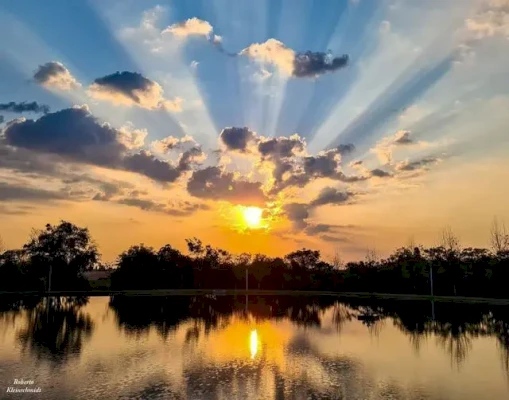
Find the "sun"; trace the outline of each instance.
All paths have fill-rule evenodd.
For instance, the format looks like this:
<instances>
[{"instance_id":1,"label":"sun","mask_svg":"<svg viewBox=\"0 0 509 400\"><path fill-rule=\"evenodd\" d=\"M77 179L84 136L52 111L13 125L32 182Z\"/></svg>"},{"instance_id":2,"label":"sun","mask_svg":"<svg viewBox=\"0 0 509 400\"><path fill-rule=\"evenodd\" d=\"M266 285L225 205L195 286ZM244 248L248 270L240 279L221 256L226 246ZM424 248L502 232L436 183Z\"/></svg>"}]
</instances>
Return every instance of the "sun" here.
<instances>
[{"instance_id":1,"label":"sun","mask_svg":"<svg viewBox=\"0 0 509 400\"><path fill-rule=\"evenodd\" d=\"M262 219L263 210L261 208L257 207L245 207L242 211L242 213L244 221L249 228L256 228L260 227Z\"/></svg>"}]
</instances>

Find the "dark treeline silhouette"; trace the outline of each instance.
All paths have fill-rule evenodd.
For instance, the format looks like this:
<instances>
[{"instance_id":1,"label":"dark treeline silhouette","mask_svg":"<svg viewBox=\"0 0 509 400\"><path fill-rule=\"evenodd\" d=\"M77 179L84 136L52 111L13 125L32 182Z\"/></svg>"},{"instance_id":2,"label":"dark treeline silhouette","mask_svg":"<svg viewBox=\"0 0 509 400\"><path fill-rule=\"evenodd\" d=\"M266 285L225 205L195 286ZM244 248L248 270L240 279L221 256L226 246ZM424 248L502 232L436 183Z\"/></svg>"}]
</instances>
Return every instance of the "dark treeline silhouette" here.
<instances>
[{"instance_id":1,"label":"dark treeline silhouette","mask_svg":"<svg viewBox=\"0 0 509 400\"><path fill-rule=\"evenodd\" d=\"M426 248L422 246L409 245L398 249L386 259L378 258L374 252L369 252L365 260L343 264L337 257L331 262L323 261L319 251L304 249L292 252L283 257L272 258L261 254L247 254L233 255L225 250L206 245L196 238L186 240L189 253L185 254L167 244L157 250L142 244L133 246L119 256L111 276L111 288L115 290L152 289L245 289L247 270L249 289L274 290L306 290L424 294L430 294L432 277L434 295L508 297L507 286L509 279L509 237L504 228L495 222L491 231L492 249L472 248L461 248L457 239L450 230L444 230L440 245ZM41 290L84 290L90 287L83 275L86 271L106 268L100 262L100 257L87 229L63 221L57 226L48 225L41 231L35 231L27 244L21 249L0 252L0 291Z\"/></svg>"}]
</instances>

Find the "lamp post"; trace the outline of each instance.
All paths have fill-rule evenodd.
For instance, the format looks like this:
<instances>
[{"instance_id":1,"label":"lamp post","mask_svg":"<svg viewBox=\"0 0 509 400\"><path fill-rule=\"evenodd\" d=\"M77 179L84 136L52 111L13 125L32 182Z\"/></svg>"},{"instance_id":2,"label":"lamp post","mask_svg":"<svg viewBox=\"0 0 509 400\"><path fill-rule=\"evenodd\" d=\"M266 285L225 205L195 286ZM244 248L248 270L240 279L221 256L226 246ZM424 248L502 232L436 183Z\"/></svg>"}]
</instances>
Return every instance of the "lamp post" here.
<instances>
[{"instance_id":1,"label":"lamp post","mask_svg":"<svg viewBox=\"0 0 509 400\"><path fill-rule=\"evenodd\" d=\"M246 310L245 308L246 318L248 314L248 267L246 266L246 298Z\"/></svg>"},{"instance_id":2,"label":"lamp post","mask_svg":"<svg viewBox=\"0 0 509 400\"><path fill-rule=\"evenodd\" d=\"M432 265L430 265L430 289L431 295L433 298L433 272Z\"/></svg>"},{"instance_id":3,"label":"lamp post","mask_svg":"<svg viewBox=\"0 0 509 400\"><path fill-rule=\"evenodd\" d=\"M433 296L433 272L432 265L430 265L430 291L431 295L432 315L432 319L434 322L435 318L435 310Z\"/></svg>"},{"instance_id":4,"label":"lamp post","mask_svg":"<svg viewBox=\"0 0 509 400\"><path fill-rule=\"evenodd\" d=\"M50 292L51 292L51 286L52 270L52 264L50 264L49 273L48 283L48 287L47 291Z\"/></svg>"}]
</instances>

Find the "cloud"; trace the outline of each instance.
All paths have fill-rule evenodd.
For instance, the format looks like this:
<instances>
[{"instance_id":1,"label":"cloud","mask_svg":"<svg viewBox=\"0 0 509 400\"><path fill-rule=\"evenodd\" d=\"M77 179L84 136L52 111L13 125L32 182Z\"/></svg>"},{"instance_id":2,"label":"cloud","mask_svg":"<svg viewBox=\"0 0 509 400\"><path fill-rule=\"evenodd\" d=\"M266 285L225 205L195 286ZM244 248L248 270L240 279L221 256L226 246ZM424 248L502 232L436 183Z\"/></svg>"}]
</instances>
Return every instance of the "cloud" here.
<instances>
[{"instance_id":1,"label":"cloud","mask_svg":"<svg viewBox=\"0 0 509 400\"><path fill-rule=\"evenodd\" d=\"M392 175L391 173L378 168L377 168L370 171L371 175L376 177L383 178L387 177L391 177Z\"/></svg>"},{"instance_id":2,"label":"cloud","mask_svg":"<svg viewBox=\"0 0 509 400\"><path fill-rule=\"evenodd\" d=\"M410 132L408 131L398 131L395 136L393 143L396 144L411 144L415 142L411 139L410 138Z\"/></svg>"},{"instance_id":3,"label":"cloud","mask_svg":"<svg viewBox=\"0 0 509 400\"><path fill-rule=\"evenodd\" d=\"M325 224L318 224L314 225L310 225L306 227L305 232L306 234L311 236L314 235L321 233L329 232L334 227L333 225Z\"/></svg>"},{"instance_id":4,"label":"cloud","mask_svg":"<svg viewBox=\"0 0 509 400\"><path fill-rule=\"evenodd\" d=\"M1 124L5 121L5 117L2 115L0 115L0 124Z\"/></svg>"},{"instance_id":5,"label":"cloud","mask_svg":"<svg viewBox=\"0 0 509 400\"><path fill-rule=\"evenodd\" d=\"M42 201L51 200L64 199L63 193L48 191L43 189L30 187L18 185L11 184L4 182L0 182L0 201L10 201L14 200L25 201Z\"/></svg>"},{"instance_id":6,"label":"cloud","mask_svg":"<svg viewBox=\"0 0 509 400\"><path fill-rule=\"evenodd\" d=\"M201 210L207 210L210 208L205 204L192 203L188 201L181 202L171 205L145 198L140 198L135 194L130 197L122 198L115 201L116 203L132 207L135 207L145 211L164 213L168 215L182 217L191 215Z\"/></svg>"},{"instance_id":7,"label":"cloud","mask_svg":"<svg viewBox=\"0 0 509 400\"><path fill-rule=\"evenodd\" d=\"M340 155L345 156L350 154L354 152L355 151L355 147L354 145L350 143L351 144L341 144L336 148Z\"/></svg>"},{"instance_id":8,"label":"cloud","mask_svg":"<svg viewBox=\"0 0 509 400\"><path fill-rule=\"evenodd\" d=\"M466 28L473 34L475 38L480 39L501 35L509 38L509 0L488 0L483 5L478 13L465 21Z\"/></svg>"},{"instance_id":9,"label":"cloud","mask_svg":"<svg viewBox=\"0 0 509 400\"><path fill-rule=\"evenodd\" d=\"M99 123L97 119L92 116L87 106L81 106L61 110L54 113L47 114L36 120L22 118L14 121L4 129L5 142L13 146L60 155L76 161L100 165L109 166L118 164L122 154L127 149L118 140L118 131L106 123Z\"/></svg>"},{"instance_id":10,"label":"cloud","mask_svg":"<svg viewBox=\"0 0 509 400\"><path fill-rule=\"evenodd\" d=\"M178 169L182 172L191 170L193 165L199 164L207 158L207 156L202 150L199 146L195 146L184 152L180 154L178 162Z\"/></svg>"},{"instance_id":11,"label":"cloud","mask_svg":"<svg viewBox=\"0 0 509 400\"><path fill-rule=\"evenodd\" d=\"M342 191L332 187L327 187L322 190L319 194L310 204L311 206L316 207L331 204L335 205L344 204L348 202L354 195L352 192Z\"/></svg>"},{"instance_id":12,"label":"cloud","mask_svg":"<svg viewBox=\"0 0 509 400\"><path fill-rule=\"evenodd\" d=\"M218 167L213 166L203 169L194 171L187 184L187 190L190 195L199 198L217 200L224 200L232 203L244 205L264 205L267 199L261 188L261 182L252 182L240 179L236 179L233 173L227 172L222 170Z\"/></svg>"},{"instance_id":13,"label":"cloud","mask_svg":"<svg viewBox=\"0 0 509 400\"><path fill-rule=\"evenodd\" d=\"M333 57L331 53L309 51L302 53L298 53L284 45L281 41L272 38L263 43L254 43L249 46L238 53L239 55L248 57L262 63L275 65L281 72L287 75L298 78L307 77L317 77L328 72L333 72L338 70L347 66L348 62L348 56L344 55L340 57Z\"/></svg>"},{"instance_id":14,"label":"cloud","mask_svg":"<svg viewBox=\"0 0 509 400\"><path fill-rule=\"evenodd\" d=\"M375 154L383 165L391 165L393 157L393 152L397 146L402 146L406 145L425 146L429 144L425 142L418 142L414 141L411 137L411 132L406 130L401 130L392 135L384 138L377 143L375 147L371 149L371 152Z\"/></svg>"},{"instance_id":15,"label":"cloud","mask_svg":"<svg viewBox=\"0 0 509 400\"><path fill-rule=\"evenodd\" d=\"M129 125L117 130L107 123L100 123L90 112L87 106L79 106L47 114L36 120L27 120L23 118L11 122L4 130L4 141L9 145L40 152L54 154L72 161L135 172L161 182L174 182L180 175L182 170L165 161L159 160L147 151L142 151L136 154L130 154L130 151L139 146L147 133L143 130L134 130Z\"/></svg>"},{"instance_id":16,"label":"cloud","mask_svg":"<svg viewBox=\"0 0 509 400\"><path fill-rule=\"evenodd\" d=\"M194 17L182 22L177 23L167 27L167 28L162 31L163 34L168 33L181 38L186 38L190 36L203 36L208 38L212 35L213 29L212 25L208 22Z\"/></svg>"},{"instance_id":17,"label":"cloud","mask_svg":"<svg viewBox=\"0 0 509 400\"><path fill-rule=\"evenodd\" d=\"M401 162L396 165L396 170L403 171L412 171L419 170L423 169L429 165L439 163L440 159L435 157L429 156L431 157L426 157L419 160L412 161L406 160Z\"/></svg>"},{"instance_id":18,"label":"cloud","mask_svg":"<svg viewBox=\"0 0 509 400\"><path fill-rule=\"evenodd\" d=\"M302 203L291 203L284 205L283 209L287 217L293 224L294 230L300 230L305 229L308 225L306 221L310 217L309 210L309 205Z\"/></svg>"},{"instance_id":19,"label":"cloud","mask_svg":"<svg viewBox=\"0 0 509 400\"><path fill-rule=\"evenodd\" d=\"M289 158L305 150L306 144L304 140L297 133L288 137L267 138L262 138L258 145L258 151L263 158L267 158L273 160L283 158Z\"/></svg>"},{"instance_id":20,"label":"cloud","mask_svg":"<svg viewBox=\"0 0 509 400\"><path fill-rule=\"evenodd\" d=\"M151 143L151 147L156 151L160 153L166 153L175 149L181 148L186 143L196 144L196 141L190 136L185 136L181 138L173 137L174 136L169 136L165 138Z\"/></svg>"},{"instance_id":21,"label":"cloud","mask_svg":"<svg viewBox=\"0 0 509 400\"><path fill-rule=\"evenodd\" d=\"M182 171L174 166L165 161L159 160L148 151L143 150L138 153L131 155L125 157L122 163L123 169L144 175L159 182L170 183L175 182L180 176Z\"/></svg>"},{"instance_id":22,"label":"cloud","mask_svg":"<svg viewBox=\"0 0 509 400\"><path fill-rule=\"evenodd\" d=\"M15 113L31 112L38 113L42 113L46 114L50 112L49 106L45 105L41 105L34 101L29 103L25 102L18 103L14 102L4 103L0 103L0 111L5 111Z\"/></svg>"},{"instance_id":23,"label":"cloud","mask_svg":"<svg viewBox=\"0 0 509 400\"><path fill-rule=\"evenodd\" d=\"M81 84L74 78L70 72L62 63L55 61L51 61L39 66L34 74L33 79L41 85L50 88L54 88L65 91L68 91L80 88Z\"/></svg>"},{"instance_id":24,"label":"cloud","mask_svg":"<svg viewBox=\"0 0 509 400\"><path fill-rule=\"evenodd\" d=\"M338 242L347 242L351 241L347 238L330 235L320 235L320 239L327 242L337 243Z\"/></svg>"},{"instance_id":25,"label":"cloud","mask_svg":"<svg viewBox=\"0 0 509 400\"><path fill-rule=\"evenodd\" d=\"M227 127L222 130L219 137L221 141L228 151L237 151L243 153L247 152L249 144L257 139L256 133L252 131L246 127L241 128L237 127Z\"/></svg>"},{"instance_id":26,"label":"cloud","mask_svg":"<svg viewBox=\"0 0 509 400\"><path fill-rule=\"evenodd\" d=\"M321 178L328 178L346 182L355 182L369 178L367 177L347 177L340 170L342 156L351 154L355 149L354 144L343 144L329 150L323 151L316 156L306 155L306 141L297 134L286 137L266 137L258 135L246 127L227 127L220 133L220 142L227 151L257 155L261 164L270 165L273 181L273 186L270 193L274 194L288 187L303 187L313 180Z\"/></svg>"},{"instance_id":27,"label":"cloud","mask_svg":"<svg viewBox=\"0 0 509 400\"><path fill-rule=\"evenodd\" d=\"M181 105L183 99L177 98L173 100L168 100L164 98L164 92L161 86L156 82L149 79L138 73L126 71L114 73L100 78L95 79L93 84L89 88L87 92L94 99L112 102L112 104L129 106L136 105L143 108L150 109L164 109L169 111L178 112L182 110Z\"/></svg>"},{"instance_id":28,"label":"cloud","mask_svg":"<svg viewBox=\"0 0 509 400\"><path fill-rule=\"evenodd\" d=\"M131 123L127 123L127 124L118 129L118 141L125 146L129 150L140 148L144 146L145 139L148 135L148 131L145 129L135 129Z\"/></svg>"}]
</instances>

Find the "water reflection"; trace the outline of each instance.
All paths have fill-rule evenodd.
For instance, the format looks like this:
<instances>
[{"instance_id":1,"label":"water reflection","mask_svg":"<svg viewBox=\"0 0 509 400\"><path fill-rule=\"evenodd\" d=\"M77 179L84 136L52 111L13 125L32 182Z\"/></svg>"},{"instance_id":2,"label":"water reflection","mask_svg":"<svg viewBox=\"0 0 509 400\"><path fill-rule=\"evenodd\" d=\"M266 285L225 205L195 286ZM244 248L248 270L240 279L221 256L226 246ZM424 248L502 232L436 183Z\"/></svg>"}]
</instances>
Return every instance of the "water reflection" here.
<instances>
[{"instance_id":1,"label":"water reflection","mask_svg":"<svg viewBox=\"0 0 509 400\"><path fill-rule=\"evenodd\" d=\"M108 299L94 299L95 309L83 298L21 299L0 299L0 332L13 333L14 342L25 357L16 371L34 370L33 362L43 360L54 366L73 366L69 387L47 391L45 398L106 398L114 386L119 398L230 399L333 399L359 398L428 399L442 398L475 399L487 390L494 399L509 396L509 381L502 384L486 383L502 371L509 371L509 307L485 305L438 303L432 308L429 302L374 301L355 299L336 301L333 297L275 296L197 296L143 297L115 296ZM100 389L83 386L82 380L98 381L100 377ZM498 349L499 360L485 362L491 349ZM474 376L469 358L481 363ZM0 376L6 369L0 349ZM477 382L479 389L472 383L479 374L484 377ZM496 345L484 339L496 339ZM468 384L470 392L462 391Z\"/></svg>"},{"instance_id":2,"label":"water reflection","mask_svg":"<svg viewBox=\"0 0 509 400\"><path fill-rule=\"evenodd\" d=\"M251 359L254 359L258 351L258 343L259 345L258 338L258 334L256 330L252 330L250 334L249 346L250 346Z\"/></svg>"},{"instance_id":3,"label":"water reflection","mask_svg":"<svg viewBox=\"0 0 509 400\"><path fill-rule=\"evenodd\" d=\"M30 297L32 298L8 300L2 303L3 310L0 314L3 321L10 318L12 324L18 318L23 318L23 326L17 330L16 335L22 353L28 353L36 359L58 363L66 362L69 357L78 357L81 351L84 341L90 338L94 328L94 324L90 316L81 310L88 302L88 297L62 297L42 298Z\"/></svg>"}]
</instances>

